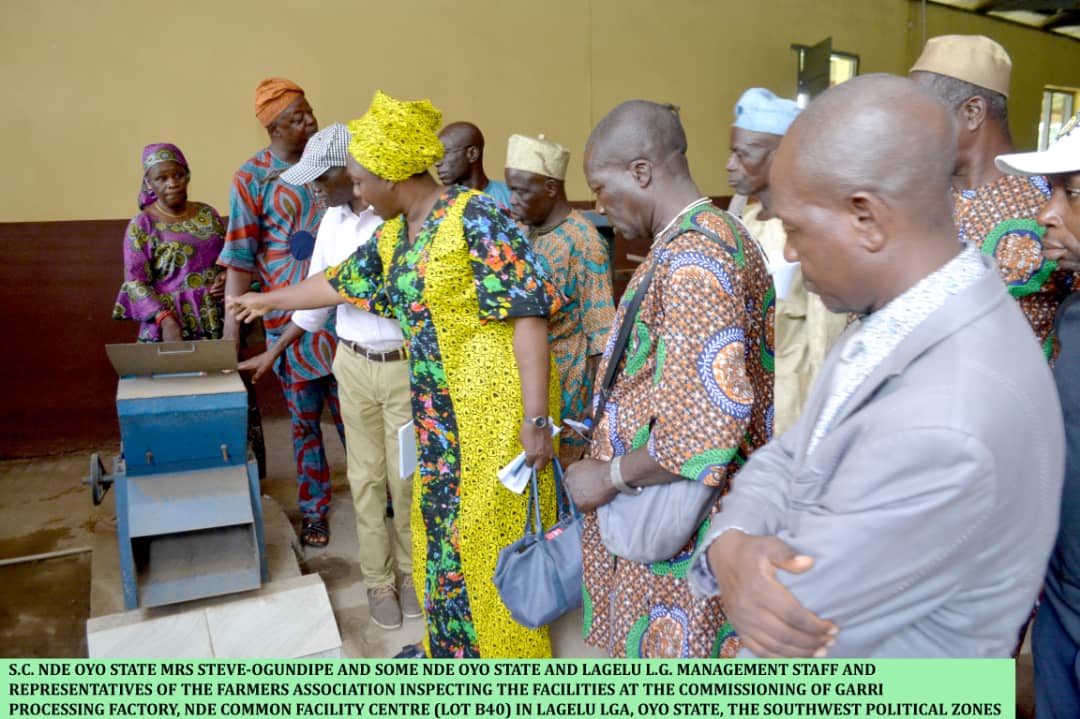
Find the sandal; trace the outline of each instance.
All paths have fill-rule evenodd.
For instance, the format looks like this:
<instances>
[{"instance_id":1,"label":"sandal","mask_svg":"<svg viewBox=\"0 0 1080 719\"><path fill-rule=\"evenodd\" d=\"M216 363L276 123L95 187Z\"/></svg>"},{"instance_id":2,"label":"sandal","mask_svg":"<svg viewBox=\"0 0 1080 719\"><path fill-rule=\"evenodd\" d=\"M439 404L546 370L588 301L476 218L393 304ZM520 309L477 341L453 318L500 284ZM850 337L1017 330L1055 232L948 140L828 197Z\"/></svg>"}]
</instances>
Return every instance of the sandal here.
<instances>
[{"instance_id":1,"label":"sandal","mask_svg":"<svg viewBox=\"0 0 1080 719\"><path fill-rule=\"evenodd\" d=\"M328 545L330 537L330 531L325 519L313 519L305 517L303 520L300 539L302 545L318 548L323 548Z\"/></svg>"},{"instance_id":2,"label":"sandal","mask_svg":"<svg viewBox=\"0 0 1080 719\"><path fill-rule=\"evenodd\" d=\"M396 654L391 658L398 659L426 659L427 657L426 653L421 645L406 645Z\"/></svg>"}]
</instances>

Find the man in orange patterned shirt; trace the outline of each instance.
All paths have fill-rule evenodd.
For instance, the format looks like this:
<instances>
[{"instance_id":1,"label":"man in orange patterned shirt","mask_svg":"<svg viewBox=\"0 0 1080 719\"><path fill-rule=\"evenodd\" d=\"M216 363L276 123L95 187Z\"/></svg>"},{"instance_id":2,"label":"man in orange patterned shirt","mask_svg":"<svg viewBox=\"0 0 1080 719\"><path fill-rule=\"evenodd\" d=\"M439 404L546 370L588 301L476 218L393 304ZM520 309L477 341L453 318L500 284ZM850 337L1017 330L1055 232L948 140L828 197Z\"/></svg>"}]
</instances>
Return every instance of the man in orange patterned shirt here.
<instances>
[{"instance_id":1,"label":"man in orange patterned shirt","mask_svg":"<svg viewBox=\"0 0 1080 719\"><path fill-rule=\"evenodd\" d=\"M612 501L618 493L636 494L644 487L688 480L721 487L752 452L768 441L772 410L772 325L775 302L763 252L735 219L703 196L688 172L686 137L674 107L632 100L612 110L591 133L585 156L586 180L616 231L629 240L653 238L651 250L631 279L617 312L614 327L619 327L636 292L645 292L633 321L632 337L621 357L613 357L614 330L596 374L602 378L610 361L619 369L602 406L594 406L593 439L586 457L567 469L566 481L579 508L585 513L583 534L584 632L586 641L616 657L731 657L739 645L718 598L692 597L686 575L690 559L710 520L686 529L690 539L674 556L648 564L613 555L605 547L595 509ZM652 280L645 289L642 282L652 272Z\"/></svg>"},{"instance_id":2,"label":"man in orange patterned shirt","mask_svg":"<svg viewBox=\"0 0 1080 719\"><path fill-rule=\"evenodd\" d=\"M1051 194L1045 178L1004 175L995 165L995 157L1015 151L1008 125L1007 100L1012 63L1003 46L985 36L949 35L931 38L908 75L911 79L941 99L955 114L958 124L957 162L953 177L954 213L960 239L978 246L983 253L994 258L1011 295L1017 299L1047 359L1053 361L1059 350L1054 331L1054 322L1059 304L1074 289L1075 274L1059 268L1055 261L1042 257L1044 228L1034 219Z\"/></svg>"}]
</instances>

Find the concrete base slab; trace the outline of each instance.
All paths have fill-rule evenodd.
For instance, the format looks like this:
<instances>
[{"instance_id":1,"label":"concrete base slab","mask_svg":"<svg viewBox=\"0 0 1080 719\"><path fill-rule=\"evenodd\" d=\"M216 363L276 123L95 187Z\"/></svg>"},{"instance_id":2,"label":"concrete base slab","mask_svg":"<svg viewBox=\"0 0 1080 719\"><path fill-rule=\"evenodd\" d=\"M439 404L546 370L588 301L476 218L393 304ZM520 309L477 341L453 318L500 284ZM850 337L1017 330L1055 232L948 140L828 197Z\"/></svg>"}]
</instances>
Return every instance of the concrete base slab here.
<instances>
[{"instance_id":1,"label":"concrete base slab","mask_svg":"<svg viewBox=\"0 0 1080 719\"><path fill-rule=\"evenodd\" d=\"M342 643L325 585L316 573L269 583L256 590L218 598L150 609L142 609L94 618L87 621L87 640L89 657L103 659L140 658L173 658L266 659L273 658L340 657Z\"/></svg>"}]
</instances>

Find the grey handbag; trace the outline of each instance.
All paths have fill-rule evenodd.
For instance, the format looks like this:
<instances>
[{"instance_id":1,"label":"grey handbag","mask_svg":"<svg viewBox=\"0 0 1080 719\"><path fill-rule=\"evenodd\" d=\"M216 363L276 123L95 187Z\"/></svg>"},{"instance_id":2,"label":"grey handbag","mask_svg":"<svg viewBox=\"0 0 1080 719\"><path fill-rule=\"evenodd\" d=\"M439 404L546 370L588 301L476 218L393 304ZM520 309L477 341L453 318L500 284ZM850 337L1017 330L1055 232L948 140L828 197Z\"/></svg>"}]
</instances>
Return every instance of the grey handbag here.
<instances>
[{"instance_id":1,"label":"grey handbag","mask_svg":"<svg viewBox=\"0 0 1080 719\"><path fill-rule=\"evenodd\" d=\"M671 559L687 544L711 510L722 488L707 486L699 481L681 479L667 484L646 487L637 495L619 494L610 502L596 508L601 539L606 549L614 555L640 563L647 564ZM639 309L653 276L655 262L646 273L630 301L618 330L606 371L598 391L597 412L606 411L607 400Z\"/></svg>"},{"instance_id":2,"label":"grey handbag","mask_svg":"<svg viewBox=\"0 0 1080 719\"><path fill-rule=\"evenodd\" d=\"M668 560L676 556L689 541L713 507L720 493L720 487L707 486L699 481L680 479L668 484L645 487L639 496L620 494L610 502L596 509L601 539L606 549L617 556L644 564Z\"/></svg>"},{"instance_id":3,"label":"grey handbag","mask_svg":"<svg viewBox=\"0 0 1080 719\"><path fill-rule=\"evenodd\" d=\"M548 624L569 611L582 606L582 519L563 483L563 472L557 460L553 460L557 498L560 504L558 521L545 532L541 522L537 472L532 470L523 537L499 551L493 581L503 602L516 622L532 630Z\"/></svg>"}]
</instances>

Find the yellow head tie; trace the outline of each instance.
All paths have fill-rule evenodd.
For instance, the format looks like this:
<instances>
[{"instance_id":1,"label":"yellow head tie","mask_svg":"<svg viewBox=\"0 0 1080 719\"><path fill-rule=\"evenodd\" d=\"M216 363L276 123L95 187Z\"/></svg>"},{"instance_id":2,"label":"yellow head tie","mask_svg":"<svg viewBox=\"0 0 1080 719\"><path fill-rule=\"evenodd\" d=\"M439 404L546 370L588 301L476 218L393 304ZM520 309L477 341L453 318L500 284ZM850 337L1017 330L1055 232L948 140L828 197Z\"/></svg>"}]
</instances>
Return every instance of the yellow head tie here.
<instances>
[{"instance_id":1,"label":"yellow head tie","mask_svg":"<svg viewBox=\"0 0 1080 719\"><path fill-rule=\"evenodd\" d=\"M400 182L430 167L442 158L444 150L437 133L442 121L442 114L429 100L413 101L399 101L377 90L370 107L363 116L347 123L351 138L349 152L358 163L377 176L393 182Z\"/></svg>"}]
</instances>

